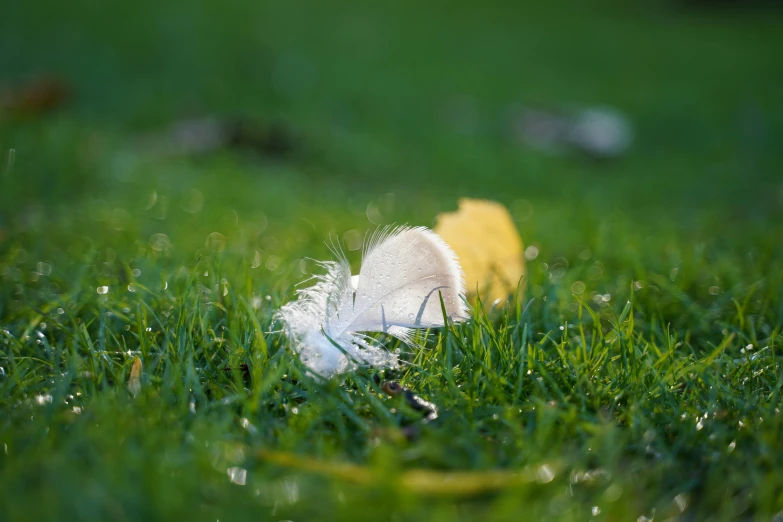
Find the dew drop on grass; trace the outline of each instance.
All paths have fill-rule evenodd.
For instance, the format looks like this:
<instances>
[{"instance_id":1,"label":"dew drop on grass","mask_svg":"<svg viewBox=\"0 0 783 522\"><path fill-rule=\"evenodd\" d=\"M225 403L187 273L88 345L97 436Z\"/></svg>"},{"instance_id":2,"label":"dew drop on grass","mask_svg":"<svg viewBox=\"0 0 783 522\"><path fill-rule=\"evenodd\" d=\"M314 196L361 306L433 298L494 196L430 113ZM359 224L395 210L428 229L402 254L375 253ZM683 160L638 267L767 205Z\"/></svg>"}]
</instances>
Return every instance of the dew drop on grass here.
<instances>
[{"instance_id":1,"label":"dew drop on grass","mask_svg":"<svg viewBox=\"0 0 783 522\"><path fill-rule=\"evenodd\" d=\"M160 233L156 233L151 236L149 241L152 249L156 252L164 252L170 250L172 247L170 240L166 234Z\"/></svg>"},{"instance_id":2,"label":"dew drop on grass","mask_svg":"<svg viewBox=\"0 0 783 522\"><path fill-rule=\"evenodd\" d=\"M226 245L226 237L222 234L218 232L211 232L207 237L205 241L205 246L209 251L214 252L221 252L225 249Z\"/></svg>"},{"instance_id":3,"label":"dew drop on grass","mask_svg":"<svg viewBox=\"0 0 783 522\"><path fill-rule=\"evenodd\" d=\"M52 270L52 266L50 263L42 262L38 262L37 265L36 269L37 273L41 276L48 276L51 274Z\"/></svg>"},{"instance_id":4,"label":"dew drop on grass","mask_svg":"<svg viewBox=\"0 0 783 522\"><path fill-rule=\"evenodd\" d=\"M244 486L246 484L247 470L237 467L232 467L227 469L227 473L231 482L235 484Z\"/></svg>"},{"instance_id":5,"label":"dew drop on grass","mask_svg":"<svg viewBox=\"0 0 783 522\"><path fill-rule=\"evenodd\" d=\"M673 499L680 512L683 512L687 508L688 504L688 496L684 493L680 493Z\"/></svg>"},{"instance_id":6,"label":"dew drop on grass","mask_svg":"<svg viewBox=\"0 0 783 522\"><path fill-rule=\"evenodd\" d=\"M543 483L547 483L552 481L555 477L555 473L549 465L545 464L539 467L536 474L539 482Z\"/></svg>"},{"instance_id":7,"label":"dew drop on grass","mask_svg":"<svg viewBox=\"0 0 783 522\"><path fill-rule=\"evenodd\" d=\"M265 266L268 270L272 271L277 270L280 266L282 261L280 257L272 255L268 257Z\"/></svg>"}]
</instances>

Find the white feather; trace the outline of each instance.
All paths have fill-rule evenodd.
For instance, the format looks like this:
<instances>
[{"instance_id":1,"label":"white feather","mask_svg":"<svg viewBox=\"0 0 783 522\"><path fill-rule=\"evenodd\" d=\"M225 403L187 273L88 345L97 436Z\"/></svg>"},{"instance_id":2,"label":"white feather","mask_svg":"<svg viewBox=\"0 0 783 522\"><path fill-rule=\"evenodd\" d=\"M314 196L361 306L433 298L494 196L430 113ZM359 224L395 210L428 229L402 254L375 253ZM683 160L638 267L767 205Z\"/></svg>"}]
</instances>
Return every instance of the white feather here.
<instances>
[{"instance_id":1,"label":"white feather","mask_svg":"<svg viewBox=\"0 0 783 522\"><path fill-rule=\"evenodd\" d=\"M359 274L352 276L347 260L338 252L338 261L318 262L327 272L314 278L318 281L314 286L298 291L298 299L283 306L276 315L285 323L293 348L307 367L314 373L327 378L362 365L390 367L397 365L397 355L386 351L380 343L360 332L384 332L407 343L411 342L414 329L444 326L440 299L442 295L447 318L456 322L467 319L468 313L461 296L465 291L463 272L455 255L448 245L432 231L423 227L386 227L375 232L366 244Z\"/></svg>"}]
</instances>

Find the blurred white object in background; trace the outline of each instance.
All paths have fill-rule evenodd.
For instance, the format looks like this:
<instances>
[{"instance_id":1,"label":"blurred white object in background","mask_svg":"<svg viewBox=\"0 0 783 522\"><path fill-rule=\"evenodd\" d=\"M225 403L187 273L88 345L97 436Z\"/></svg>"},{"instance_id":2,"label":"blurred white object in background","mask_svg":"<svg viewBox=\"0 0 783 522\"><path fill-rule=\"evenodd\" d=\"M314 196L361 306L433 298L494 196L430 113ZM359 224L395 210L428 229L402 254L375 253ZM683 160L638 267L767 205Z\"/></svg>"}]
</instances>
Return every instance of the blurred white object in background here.
<instances>
[{"instance_id":1,"label":"blurred white object in background","mask_svg":"<svg viewBox=\"0 0 783 522\"><path fill-rule=\"evenodd\" d=\"M632 141L632 132L629 120L619 111L609 108L602 108L596 107L581 111L570 123L568 134L568 139L574 147L596 157L616 157L626 152Z\"/></svg>"},{"instance_id":2,"label":"blurred white object in background","mask_svg":"<svg viewBox=\"0 0 783 522\"><path fill-rule=\"evenodd\" d=\"M590 107L573 111L555 109L551 110L524 107L514 116L511 130L513 139L530 147L555 153L579 152L595 158L610 158L619 156L627 151L633 140L632 126L628 118L618 110L606 107Z\"/></svg>"}]
</instances>

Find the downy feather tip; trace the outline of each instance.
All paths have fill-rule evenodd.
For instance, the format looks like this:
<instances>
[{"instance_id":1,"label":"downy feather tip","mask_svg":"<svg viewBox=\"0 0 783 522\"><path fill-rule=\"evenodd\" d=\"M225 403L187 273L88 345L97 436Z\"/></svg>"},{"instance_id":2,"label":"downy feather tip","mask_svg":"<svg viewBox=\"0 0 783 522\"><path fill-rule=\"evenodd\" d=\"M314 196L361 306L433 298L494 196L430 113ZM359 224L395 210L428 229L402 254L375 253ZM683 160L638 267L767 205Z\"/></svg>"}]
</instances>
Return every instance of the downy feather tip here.
<instances>
[{"instance_id":1,"label":"downy feather tip","mask_svg":"<svg viewBox=\"0 0 783 522\"><path fill-rule=\"evenodd\" d=\"M383 368L397 366L399 355L387 351L379 341L368 336L362 332L383 332L410 344L415 330L444 326L444 315L441 305L441 295L447 318L455 323L468 319L468 311L462 298L465 292L464 276L455 254L439 236L426 227L381 227L365 243L359 275L351 275L349 264L343 255L336 251L337 261L318 262L326 273L313 276L317 284L297 291L298 299L281 307L276 316L286 325L285 331L302 362L316 375L327 378L352 370L361 365Z\"/></svg>"}]
</instances>

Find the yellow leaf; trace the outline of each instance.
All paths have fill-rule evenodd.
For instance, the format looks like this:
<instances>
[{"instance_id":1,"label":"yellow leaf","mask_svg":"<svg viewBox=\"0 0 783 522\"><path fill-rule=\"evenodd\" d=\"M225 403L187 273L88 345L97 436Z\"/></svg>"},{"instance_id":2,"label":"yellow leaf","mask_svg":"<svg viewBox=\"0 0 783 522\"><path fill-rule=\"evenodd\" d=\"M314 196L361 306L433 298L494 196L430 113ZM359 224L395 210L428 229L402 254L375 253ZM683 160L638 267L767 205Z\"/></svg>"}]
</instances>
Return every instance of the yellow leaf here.
<instances>
[{"instance_id":1,"label":"yellow leaf","mask_svg":"<svg viewBox=\"0 0 783 522\"><path fill-rule=\"evenodd\" d=\"M134 361L132 365L128 386L129 390L134 397L140 392L141 388L142 362L140 357L137 357Z\"/></svg>"},{"instance_id":2,"label":"yellow leaf","mask_svg":"<svg viewBox=\"0 0 783 522\"><path fill-rule=\"evenodd\" d=\"M458 201L458 211L439 214L434 230L455 252L465 273L467 290L470 295L475 295L477 291L486 305L490 305L499 299L503 300L520 289L519 299L523 298L520 280L525 274L525 264L522 241L510 213L504 205L493 201L462 198Z\"/></svg>"},{"instance_id":3,"label":"yellow leaf","mask_svg":"<svg viewBox=\"0 0 783 522\"><path fill-rule=\"evenodd\" d=\"M257 457L269 463L279 466L322 475L349 482L369 486L382 484L394 484L416 494L430 496L450 496L455 497L474 496L537 482L546 483L551 481L561 468L561 464L554 462L543 465L536 469L506 470L501 469L483 470L464 470L444 471L418 468L403 470L391 475L380 475L377 470L351 463L319 460L311 457L284 452L261 449L256 452Z\"/></svg>"}]
</instances>

